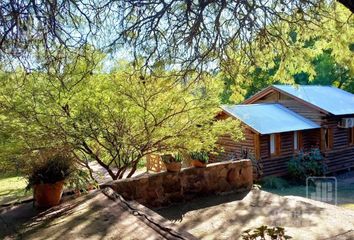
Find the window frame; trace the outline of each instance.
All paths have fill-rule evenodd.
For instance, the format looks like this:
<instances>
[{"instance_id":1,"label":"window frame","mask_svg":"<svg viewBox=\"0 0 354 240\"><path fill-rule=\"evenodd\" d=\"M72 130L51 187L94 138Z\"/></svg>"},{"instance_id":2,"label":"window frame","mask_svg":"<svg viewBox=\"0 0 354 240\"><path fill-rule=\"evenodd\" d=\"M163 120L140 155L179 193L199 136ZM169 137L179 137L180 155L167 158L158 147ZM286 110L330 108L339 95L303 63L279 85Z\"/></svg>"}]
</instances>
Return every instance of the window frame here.
<instances>
[{"instance_id":1,"label":"window frame","mask_svg":"<svg viewBox=\"0 0 354 240\"><path fill-rule=\"evenodd\" d=\"M280 133L273 133L275 134L270 134L269 139L269 152L271 157L275 157L280 155L281 151L281 140ZM274 145L274 150L272 153L272 145Z\"/></svg>"},{"instance_id":2,"label":"window frame","mask_svg":"<svg viewBox=\"0 0 354 240\"><path fill-rule=\"evenodd\" d=\"M354 127L348 129L349 131L349 136L348 141L350 146L353 146L354 144Z\"/></svg>"},{"instance_id":3,"label":"window frame","mask_svg":"<svg viewBox=\"0 0 354 240\"><path fill-rule=\"evenodd\" d=\"M332 150L333 148L333 128L325 128L324 131L324 140L325 140L324 144L325 150Z\"/></svg>"},{"instance_id":4,"label":"window frame","mask_svg":"<svg viewBox=\"0 0 354 240\"><path fill-rule=\"evenodd\" d=\"M294 152L297 151L301 150L303 147L302 132L300 131L294 131L293 134L293 150Z\"/></svg>"}]
</instances>

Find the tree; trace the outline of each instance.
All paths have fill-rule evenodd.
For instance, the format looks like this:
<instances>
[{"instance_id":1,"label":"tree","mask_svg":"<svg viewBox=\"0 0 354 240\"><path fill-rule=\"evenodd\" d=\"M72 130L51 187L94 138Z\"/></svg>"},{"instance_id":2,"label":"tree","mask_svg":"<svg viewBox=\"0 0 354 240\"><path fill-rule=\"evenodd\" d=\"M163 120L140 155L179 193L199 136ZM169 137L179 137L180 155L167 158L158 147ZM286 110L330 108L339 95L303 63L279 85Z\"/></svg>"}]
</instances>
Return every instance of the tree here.
<instances>
[{"instance_id":1,"label":"tree","mask_svg":"<svg viewBox=\"0 0 354 240\"><path fill-rule=\"evenodd\" d=\"M282 21L293 26L300 26L305 28L309 25L316 24L318 16L328 17L328 2L331 7L336 6L336 1L314 0L235 1L217 0L204 0L144 1L134 0L114 1L110 0L98 1L74 1L64 0L45 3L27 0L17 1L7 0L0 3L0 41L1 61L7 68L11 62L16 66L21 65L28 71L39 68L46 69L50 63L62 60L61 56L67 52L74 53L77 49L90 44L102 52L109 53L122 49L131 52L135 59L143 57L147 66L152 67L156 61L162 59L182 70L182 75L192 69L204 70L209 69L212 64L208 64L228 57L227 53L229 49L243 53L244 57L254 57L248 46L257 37L261 37L266 40L270 38L279 36L267 30ZM353 12L353 3L349 0L337 0L341 3ZM44 49L43 55L37 56L38 48Z\"/></svg>"},{"instance_id":2,"label":"tree","mask_svg":"<svg viewBox=\"0 0 354 240\"><path fill-rule=\"evenodd\" d=\"M331 55L331 50L324 50L323 53L315 57L311 64L313 65L315 72L315 76L311 81L309 74L304 72L294 75L294 80L296 84L317 85L324 85L328 86L332 85L350 92L354 93L354 77L350 72L347 66L343 66L336 61L335 57Z\"/></svg>"},{"instance_id":3,"label":"tree","mask_svg":"<svg viewBox=\"0 0 354 240\"><path fill-rule=\"evenodd\" d=\"M353 50L354 21L350 18L351 14L345 8L339 7L330 11L331 21L326 17L318 19L318 24L310 25L305 28L298 26L295 27L289 24L280 21L277 27L267 29L272 33L279 35L279 38L271 38L266 41L261 38L254 41L250 47L255 57L253 60L245 58L240 53L236 52L230 53L232 57L223 63L223 70L220 74L221 78L228 82L232 93L228 101L235 102L239 102L263 88L273 84L295 84L310 84L333 85L351 91L353 88L353 81L352 76L354 72L354 67L352 59L354 51Z\"/></svg>"},{"instance_id":4,"label":"tree","mask_svg":"<svg viewBox=\"0 0 354 240\"><path fill-rule=\"evenodd\" d=\"M159 72L158 78L153 75L142 77L140 73L124 64L112 73L93 73L86 81L82 81L70 88L60 82L70 83L75 76L72 72L62 81L50 81L50 75L42 73L33 73L22 82L15 82L8 78L3 81L1 89L0 105L4 112L12 114L10 125L17 124L21 126L16 133L17 137L25 139L27 151L58 145L70 146L78 161L87 168L92 160L102 166L113 179L132 176L136 170L138 162L146 155L154 152L185 151L194 151L198 150L213 151L219 134L231 133L236 140L242 137L241 130L236 120L216 121L215 116L220 111L219 106L220 83L206 74L202 77L204 81L197 82L186 79L183 84L162 68L153 72Z\"/></svg>"}]
</instances>

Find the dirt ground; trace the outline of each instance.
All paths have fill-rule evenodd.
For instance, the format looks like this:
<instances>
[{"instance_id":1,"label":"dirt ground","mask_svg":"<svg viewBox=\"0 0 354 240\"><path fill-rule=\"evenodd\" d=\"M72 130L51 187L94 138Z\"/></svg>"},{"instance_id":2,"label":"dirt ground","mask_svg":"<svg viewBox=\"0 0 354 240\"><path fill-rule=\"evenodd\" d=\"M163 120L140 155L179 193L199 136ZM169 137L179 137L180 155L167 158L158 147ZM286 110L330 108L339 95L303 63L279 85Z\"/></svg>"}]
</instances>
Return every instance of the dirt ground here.
<instances>
[{"instance_id":1,"label":"dirt ground","mask_svg":"<svg viewBox=\"0 0 354 240\"><path fill-rule=\"evenodd\" d=\"M186 236L182 239L235 239L240 239L242 233L245 229L258 227L262 225L281 226L285 227L286 233L296 239L306 240L317 239L328 239L332 240L354 239L354 211L314 201L300 197L285 197L259 190L253 190L248 193L201 197L191 201L155 211L161 216L138 204L131 202L127 205L122 202L113 201L101 193L90 194L73 200L69 200L57 207L43 212L36 211L30 203L12 207L0 209L0 239L95 239L171 239L175 236Z\"/></svg>"},{"instance_id":2,"label":"dirt ground","mask_svg":"<svg viewBox=\"0 0 354 240\"><path fill-rule=\"evenodd\" d=\"M187 203L173 206L164 209L154 210L159 214L177 225L179 230L187 231L191 233L199 239L241 239L242 231L252 228L258 227L262 225L281 226L285 227L286 233L296 239L306 240L319 239L354 239L354 211L335 206L314 201L300 197L284 197L263 191L259 190L253 190L245 195L235 194L223 196L203 197L199 198Z\"/></svg>"}]
</instances>

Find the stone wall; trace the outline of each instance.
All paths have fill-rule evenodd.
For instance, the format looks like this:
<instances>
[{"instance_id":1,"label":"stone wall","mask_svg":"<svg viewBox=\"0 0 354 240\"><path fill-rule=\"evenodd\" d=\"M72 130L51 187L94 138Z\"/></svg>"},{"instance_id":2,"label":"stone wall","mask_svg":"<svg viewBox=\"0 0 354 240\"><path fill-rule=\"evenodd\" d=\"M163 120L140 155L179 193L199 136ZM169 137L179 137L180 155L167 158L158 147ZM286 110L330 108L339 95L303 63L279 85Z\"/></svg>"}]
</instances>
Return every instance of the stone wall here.
<instances>
[{"instance_id":1,"label":"stone wall","mask_svg":"<svg viewBox=\"0 0 354 240\"><path fill-rule=\"evenodd\" d=\"M104 185L111 188L121 195L127 200L133 200L150 207L156 207L165 206L175 202L179 202L203 195L231 192L242 192L249 191L253 185L252 168L251 160L239 160L208 164L206 168L197 168L191 167L183 169L178 173L162 172L154 174L145 175L133 178L113 181Z\"/></svg>"}]
</instances>

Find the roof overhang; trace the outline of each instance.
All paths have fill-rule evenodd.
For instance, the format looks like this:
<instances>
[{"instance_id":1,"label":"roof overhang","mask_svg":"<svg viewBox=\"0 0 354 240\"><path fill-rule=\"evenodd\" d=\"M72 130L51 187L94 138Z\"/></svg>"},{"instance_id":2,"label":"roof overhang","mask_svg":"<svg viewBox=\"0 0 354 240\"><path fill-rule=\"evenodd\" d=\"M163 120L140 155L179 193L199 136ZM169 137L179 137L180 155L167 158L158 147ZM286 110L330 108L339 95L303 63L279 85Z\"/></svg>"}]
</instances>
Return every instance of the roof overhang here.
<instances>
[{"instance_id":1,"label":"roof overhang","mask_svg":"<svg viewBox=\"0 0 354 240\"><path fill-rule=\"evenodd\" d=\"M286 108L279 104L273 103L263 103L261 104L231 105L224 105L221 107L225 113L239 120L250 128L254 131L260 134L269 134L286 132L306 130L313 129L317 129L321 127L319 125Z\"/></svg>"}]
</instances>

